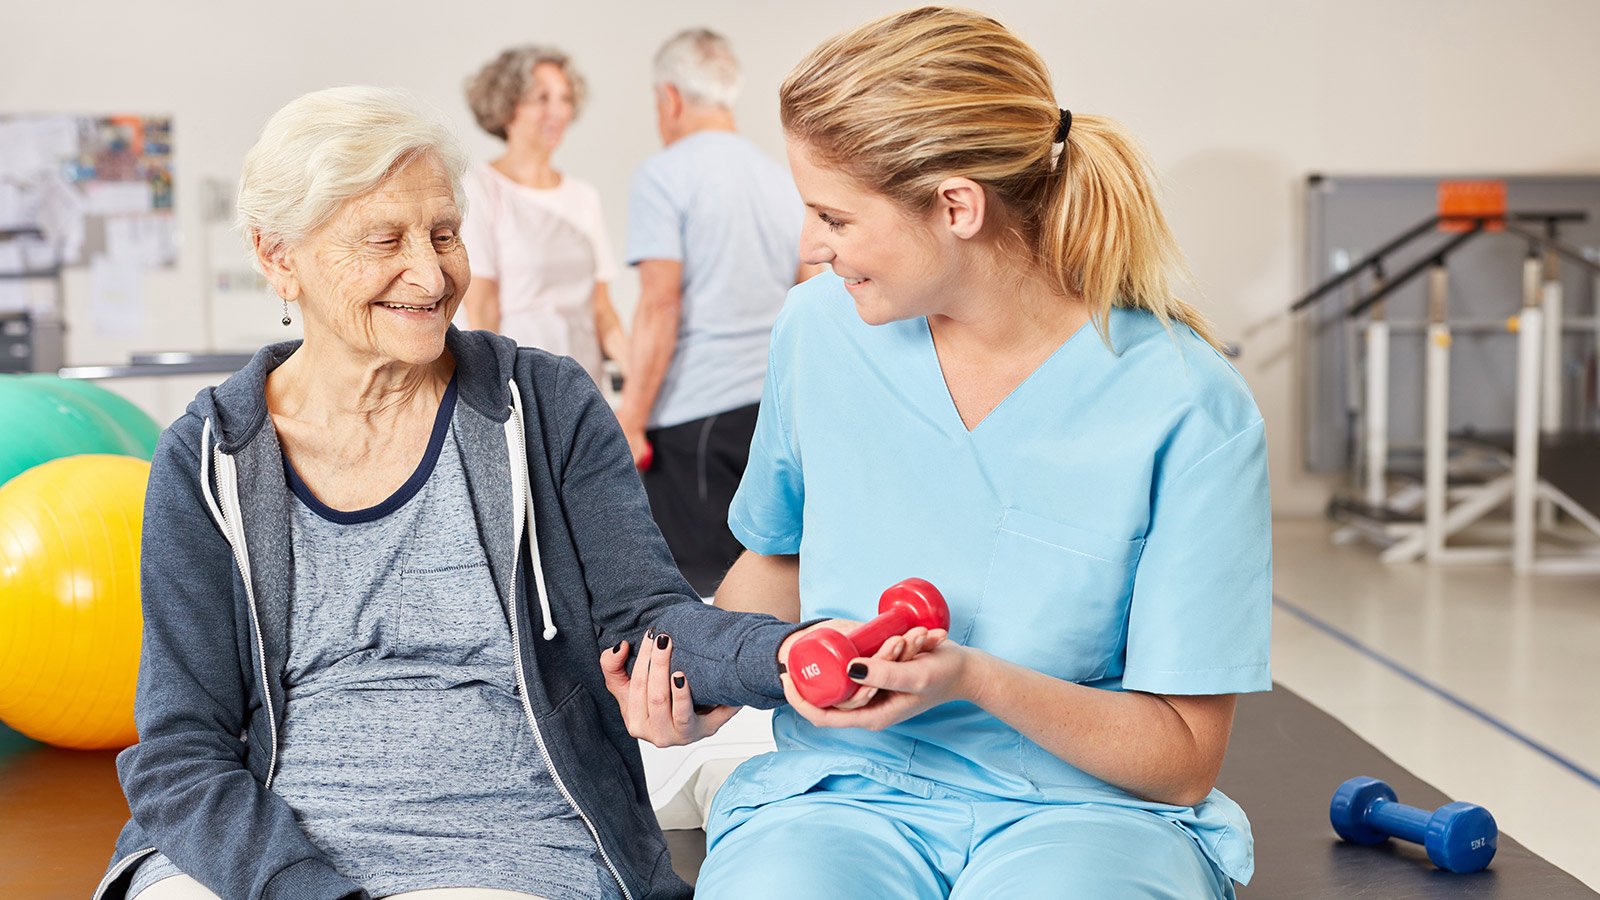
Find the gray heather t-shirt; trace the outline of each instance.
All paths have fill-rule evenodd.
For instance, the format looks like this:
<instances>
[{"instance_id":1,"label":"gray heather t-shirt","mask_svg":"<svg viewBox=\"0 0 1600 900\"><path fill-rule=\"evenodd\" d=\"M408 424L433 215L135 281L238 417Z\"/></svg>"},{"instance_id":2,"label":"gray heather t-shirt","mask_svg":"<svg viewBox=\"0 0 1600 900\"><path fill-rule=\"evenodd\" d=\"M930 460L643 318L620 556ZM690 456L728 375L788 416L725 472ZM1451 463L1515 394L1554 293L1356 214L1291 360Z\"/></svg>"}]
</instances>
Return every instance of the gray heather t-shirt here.
<instances>
[{"instance_id":1,"label":"gray heather t-shirt","mask_svg":"<svg viewBox=\"0 0 1600 900\"><path fill-rule=\"evenodd\" d=\"M676 347L648 422L651 428L669 427L757 403L761 399L771 328L799 269L799 240L806 211L787 171L741 135L721 131L702 131L683 137L641 163L631 181L625 257L630 266L646 260L674 260L682 263L681 308Z\"/></svg>"},{"instance_id":2,"label":"gray heather t-shirt","mask_svg":"<svg viewBox=\"0 0 1600 900\"><path fill-rule=\"evenodd\" d=\"M452 421L455 391L451 383L424 461L407 484L378 506L355 512L332 511L313 496L286 462L286 473L297 496L292 527L295 581L290 610L290 649L285 676L286 710L274 789L292 807L303 830L337 870L379 897L400 891L469 886L519 891L559 900L587 900L615 895L614 881L601 869L589 831L554 784L522 705L514 669L512 636L475 523ZM177 869L159 855L139 868L129 895Z\"/></svg>"}]
</instances>

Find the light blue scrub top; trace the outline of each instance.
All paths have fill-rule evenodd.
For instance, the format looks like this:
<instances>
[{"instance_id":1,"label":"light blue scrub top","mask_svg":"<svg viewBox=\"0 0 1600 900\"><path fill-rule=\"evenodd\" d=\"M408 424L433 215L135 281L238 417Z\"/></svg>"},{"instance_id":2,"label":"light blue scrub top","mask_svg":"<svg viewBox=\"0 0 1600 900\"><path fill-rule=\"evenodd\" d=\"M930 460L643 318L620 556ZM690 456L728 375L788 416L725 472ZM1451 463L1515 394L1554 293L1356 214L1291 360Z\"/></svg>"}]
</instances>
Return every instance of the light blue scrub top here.
<instances>
[{"instance_id":1,"label":"light blue scrub top","mask_svg":"<svg viewBox=\"0 0 1600 900\"><path fill-rule=\"evenodd\" d=\"M861 321L840 278L828 273L793 289L775 327L761 409L746 471L730 511L730 526L746 547L760 554L800 554L801 617L873 618L882 589L905 577L924 577L940 588L951 608L951 639L1057 677L1105 689L1171 694L1221 694L1269 690L1270 522L1263 423L1249 390L1232 366L1183 324L1164 327L1147 311L1113 308L1108 321L1111 348L1091 324L1079 330L969 433L947 391L925 318L872 327ZM785 706L774 716L775 739L781 752L765 768L759 784L730 783L729 803L757 803L804 790L827 775L889 770L993 796L1050 803L1107 803L1149 809L1186 827L1222 872L1243 883L1254 869L1250 827L1238 805L1217 790L1194 809L1143 801L1070 765L971 703L949 703L881 732L816 728Z\"/></svg>"}]
</instances>

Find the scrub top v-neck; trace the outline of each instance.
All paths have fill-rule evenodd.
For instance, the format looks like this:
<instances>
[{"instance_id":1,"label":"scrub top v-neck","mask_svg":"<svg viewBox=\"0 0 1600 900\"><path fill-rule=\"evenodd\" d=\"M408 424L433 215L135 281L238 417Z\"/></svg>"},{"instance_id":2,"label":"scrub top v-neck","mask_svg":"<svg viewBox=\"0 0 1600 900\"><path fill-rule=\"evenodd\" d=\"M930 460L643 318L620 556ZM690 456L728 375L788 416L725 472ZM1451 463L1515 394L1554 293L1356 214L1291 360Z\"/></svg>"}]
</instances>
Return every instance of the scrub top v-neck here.
<instances>
[{"instance_id":1,"label":"scrub top v-neck","mask_svg":"<svg viewBox=\"0 0 1600 900\"><path fill-rule=\"evenodd\" d=\"M905 577L924 577L939 587L951 607L951 639L1056 677L1105 689L1175 694L1225 694L1269 689L1270 538L1263 425L1252 397L1236 370L1185 325L1164 325L1145 311L1113 308L1106 324L1109 344L1091 324L1076 332L970 431L953 405L924 318L873 326L862 323L840 278L825 274L795 289L775 326L766 385L748 467L730 512L730 527L748 548L762 554L799 554L802 617L872 618L882 589ZM1193 810L1148 803L1075 768L972 704L950 702L882 732L815 728L785 707L773 724L780 750L809 751L791 756L796 781L877 767L996 796L1052 802L1100 802L1153 809L1191 830L1224 872L1249 867L1249 826L1235 804L1218 792Z\"/></svg>"},{"instance_id":2,"label":"scrub top v-neck","mask_svg":"<svg viewBox=\"0 0 1600 900\"><path fill-rule=\"evenodd\" d=\"M969 434L976 431L992 418L1008 415L1004 410L1009 406L1025 405L1023 400L1013 402L1013 398L1034 392L1028 386L1052 365L1059 356L1067 355L1069 346L1087 331L1093 331L1092 324L1086 324L1071 335L1017 385L1009 392L975 424L968 427L949 389L949 383L937 350L931 327L926 318L912 320L913 324L920 325L926 345L924 356L932 365L934 374L944 392L946 404L955 426Z\"/></svg>"}]
</instances>

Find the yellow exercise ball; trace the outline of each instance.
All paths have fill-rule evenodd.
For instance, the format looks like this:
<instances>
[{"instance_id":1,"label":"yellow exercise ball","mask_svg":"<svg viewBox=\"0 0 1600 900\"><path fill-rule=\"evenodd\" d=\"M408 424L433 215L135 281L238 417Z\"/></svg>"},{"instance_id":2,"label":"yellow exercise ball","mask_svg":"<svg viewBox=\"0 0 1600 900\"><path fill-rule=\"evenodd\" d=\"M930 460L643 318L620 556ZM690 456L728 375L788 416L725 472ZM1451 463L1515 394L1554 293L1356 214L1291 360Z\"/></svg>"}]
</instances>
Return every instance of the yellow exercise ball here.
<instances>
[{"instance_id":1,"label":"yellow exercise ball","mask_svg":"<svg viewBox=\"0 0 1600 900\"><path fill-rule=\"evenodd\" d=\"M128 456L80 455L54 460L31 468L0 487L0 720L27 736L60 747L75 749L114 749L137 742L132 710L143 626L139 600L139 551L144 497L150 463Z\"/></svg>"}]
</instances>

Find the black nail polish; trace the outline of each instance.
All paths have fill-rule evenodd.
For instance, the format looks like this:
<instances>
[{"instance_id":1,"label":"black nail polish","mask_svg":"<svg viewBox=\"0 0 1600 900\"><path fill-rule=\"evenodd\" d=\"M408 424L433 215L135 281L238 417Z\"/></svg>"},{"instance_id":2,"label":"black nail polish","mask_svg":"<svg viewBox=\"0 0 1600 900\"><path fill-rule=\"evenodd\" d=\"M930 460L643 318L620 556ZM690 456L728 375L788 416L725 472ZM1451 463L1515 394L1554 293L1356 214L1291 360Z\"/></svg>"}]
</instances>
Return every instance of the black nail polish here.
<instances>
[{"instance_id":1,"label":"black nail polish","mask_svg":"<svg viewBox=\"0 0 1600 900\"><path fill-rule=\"evenodd\" d=\"M679 689L684 688L686 681L685 676L681 673L673 676L673 682L675 687Z\"/></svg>"},{"instance_id":2,"label":"black nail polish","mask_svg":"<svg viewBox=\"0 0 1600 900\"><path fill-rule=\"evenodd\" d=\"M669 637L667 633L662 633L656 637L656 647L663 650L667 648L669 643Z\"/></svg>"},{"instance_id":3,"label":"black nail polish","mask_svg":"<svg viewBox=\"0 0 1600 900\"><path fill-rule=\"evenodd\" d=\"M620 653L624 642L620 640L611 650L612 654L616 654Z\"/></svg>"},{"instance_id":4,"label":"black nail polish","mask_svg":"<svg viewBox=\"0 0 1600 900\"><path fill-rule=\"evenodd\" d=\"M859 680L866 677L868 673L868 668L866 664L857 662L849 665L848 672L848 676L854 680Z\"/></svg>"}]
</instances>

